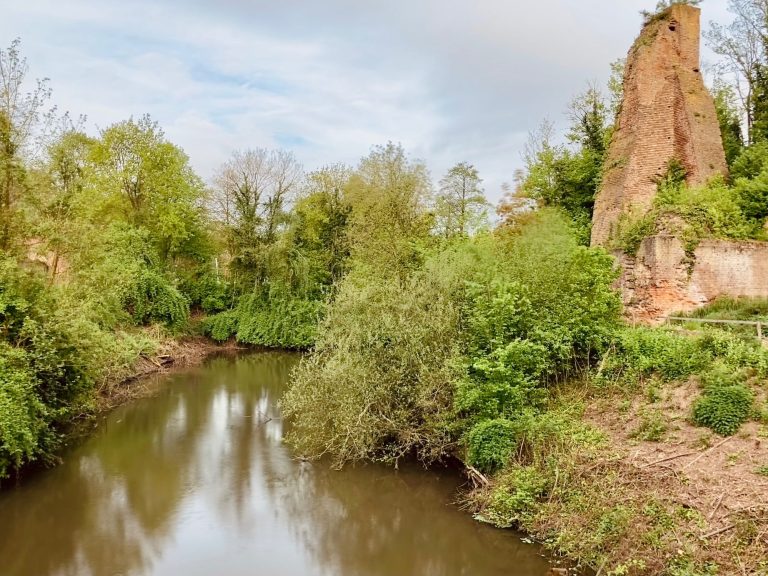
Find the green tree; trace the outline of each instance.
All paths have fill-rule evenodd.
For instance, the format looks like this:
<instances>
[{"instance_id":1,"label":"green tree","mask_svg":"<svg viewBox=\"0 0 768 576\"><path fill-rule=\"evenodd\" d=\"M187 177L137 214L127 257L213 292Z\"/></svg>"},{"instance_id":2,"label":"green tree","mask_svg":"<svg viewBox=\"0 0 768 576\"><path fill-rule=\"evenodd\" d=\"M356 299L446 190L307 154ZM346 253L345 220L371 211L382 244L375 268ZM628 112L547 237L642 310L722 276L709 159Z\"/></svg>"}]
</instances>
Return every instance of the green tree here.
<instances>
[{"instance_id":1,"label":"green tree","mask_svg":"<svg viewBox=\"0 0 768 576\"><path fill-rule=\"evenodd\" d=\"M37 175L34 198L35 214L34 234L42 239L46 244L46 248L52 255L49 273L52 282L56 279L62 259L78 247L85 232L85 223L79 214L78 205L85 201L83 194L92 170L90 159L95 140L73 128L62 133L47 149L47 157L43 168Z\"/></svg>"},{"instance_id":2,"label":"green tree","mask_svg":"<svg viewBox=\"0 0 768 576\"><path fill-rule=\"evenodd\" d=\"M338 164L322 168L307 175L304 191L293 207L290 231L294 244L311 269L309 276L309 284L328 287L339 281L344 273L349 247L346 231L351 209L343 194L351 175L351 168Z\"/></svg>"},{"instance_id":3,"label":"green tree","mask_svg":"<svg viewBox=\"0 0 768 576\"><path fill-rule=\"evenodd\" d=\"M487 209L488 203L481 187L482 180L474 166L465 162L460 162L451 168L440 182L440 187L435 199L435 210L437 230L442 235L446 237L463 236L470 235L487 222Z\"/></svg>"},{"instance_id":4,"label":"green tree","mask_svg":"<svg viewBox=\"0 0 768 576\"><path fill-rule=\"evenodd\" d=\"M596 192L600 184L605 153L613 130L610 107L597 87L591 85L585 92L579 95L571 102L568 114L572 124L566 136L571 146L553 145L552 140L553 124L544 122L537 132L531 134L524 156L527 174L521 186L522 192L546 206L554 206L563 209L572 219L578 230L582 243L588 243Z\"/></svg>"},{"instance_id":5,"label":"green tree","mask_svg":"<svg viewBox=\"0 0 768 576\"><path fill-rule=\"evenodd\" d=\"M718 70L722 76L732 75L736 78L733 83L734 91L738 95L742 109L746 117L746 138L749 143L754 143L765 137L767 125L765 119L768 114L768 108L765 104L766 88L766 67L768 63L768 55L766 41L768 37L768 2L764 0L729 0L729 10L734 16L734 20L728 25L713 23L703 35L712 50L722 58L718 66Z\"/></svg>"},{"instance_id":6,"label":"green tree","mask_svg":"<svg viewBox=\"0 0 768 576\"><path fill-rule=\"evenodd\" d=\"M31 143L34 135L45 115L44 108L51 95L47 79L37 80L31 91L25 92L25 83L28 70L27 60L20 55L20 39L15 39L6 50L0 50L0 249L8 249L12 242L14 223L14 211L24 188L25 167L23 161L24 153Z\"/></svg>"},{"instance_id":7,"label":"green tree","mask_svg":"<svg viewBox=\"0 0 768 576\"><path fill-rule=\"evenodd\" d=\"M345 194L351 208L348 235L353 266L366 267L376 274L392 274L404 281L413 269L417 268L422 258L423 243L428 239L432 224L428 210L429 199L431 191L428 173L423 163L409 159L401 145L391 143L375 147L369 155L362 159L345 190Z\"/></svg>"},{"instance_id":8,"label":"green tree","mask_svg":"<svg viewBox=\"0 0 768 576\"><path fill-rule=\"evenodd\" d=\"M286 204L298 189L302 170L292 153L280 150L268 150L263 148L235 152L230 159L220 167L215 178L215 188L213 200L214 215L223 225L226 231L228 248L235 272L246 281L256 286L267 280L271 249L275 246L278 233L287 221Z\"/></svg>"},{"instance_id":9,"label":"green tree","mask_svg":"<svg viewBox=\"0 0 768 576\"><path fill-rule=\"evenodd\" d=\"M713 91L713 96L727 162L730 167L742 151L744 145L742 136L741 121L741 115L736 100L733 88L729 85L722 82L716 82Z\"/></svg>"},{"instance_id":10,"label":"green tree","mask_svg":"<svg viewBox=\"0 0 768 576\"><path fill-rule=\"evenodd\" d=\"M206 193L203 182L194 172L185 153L178 147L168 141L158 123L146 115L137 120L130 119L113 125L103 130L93 149L94 177L90 183L97 200L95 204L103 212L98 218L115 211L132 225L147 228L164 261L186 253L202 233L203 219L203 202Z\"/></svg>"}]
</instances>

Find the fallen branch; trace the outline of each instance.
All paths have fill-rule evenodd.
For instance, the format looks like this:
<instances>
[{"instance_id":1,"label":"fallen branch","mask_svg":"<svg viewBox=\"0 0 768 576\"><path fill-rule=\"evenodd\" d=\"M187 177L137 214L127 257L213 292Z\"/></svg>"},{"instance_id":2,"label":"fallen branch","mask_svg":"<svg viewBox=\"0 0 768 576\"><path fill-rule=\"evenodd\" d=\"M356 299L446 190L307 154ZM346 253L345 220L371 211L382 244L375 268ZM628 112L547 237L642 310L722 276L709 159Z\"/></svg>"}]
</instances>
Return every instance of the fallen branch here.
<instances>
[{"instance_id":1,"label":"fallen branch","mask_svg":"<svg viewBox=\"0 0 768 576\"><path fill-rule=\"evenodd\" d=\"M668 457L640 466L640 468L644 468L652 466L659 464L676 459L696 454L699 452L693 451L694 452L689 452Z\"/></svg>"},{"instance_id":2,"label":"fallen branch","mask_svg":"<svg viewBox=\"0 0 768 576\"><path fill-rule=\"evenodd\" d=\"M717 500L715 507L709 515L707 519L711 521L713 519L720 507L726 494L724 491Z\"/></svg>"},{"instance_id":3,"label":"fallen branch","mask_svg":"<svg viewBox=\"0 0 768 576\"><path fill-rule=\"evenodd\" d=\"M700 537L700 539L707 539L713 536L715 536L728 531L735 528L735 524L731 524L729 525L714 531L708 533Z\"/></svg>"},{"instance_id":4,"label":"fallen branch","mask_svg":"<svg viewBox=\"0 0 768 576\"><path fill-rule=\"evenodd\" d=\"M680 470L684 470L696 462L700 459L705 455L714 450L718 448L727 442L733 437L729 436L724 439L716 445L711 447L703 452L696 458L684 465Z\"/></svg>"}]
</instances>

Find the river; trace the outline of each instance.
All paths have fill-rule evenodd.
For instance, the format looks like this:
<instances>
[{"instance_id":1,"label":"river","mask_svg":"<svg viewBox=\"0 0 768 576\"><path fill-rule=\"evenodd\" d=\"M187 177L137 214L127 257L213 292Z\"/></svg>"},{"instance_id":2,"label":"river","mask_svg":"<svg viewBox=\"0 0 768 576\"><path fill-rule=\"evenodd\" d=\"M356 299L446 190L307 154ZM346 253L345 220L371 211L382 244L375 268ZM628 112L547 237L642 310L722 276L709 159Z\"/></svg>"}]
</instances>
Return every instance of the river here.
<instances>
[{"instance_id":1,"label":"river","mask_svg":"<svg viewBox=\"0 0 768 576\"><path fill-rule=\"evenodd\" d=\"M64 453L62 465L36 474L0 491L0 576L327 576L544 576L549 567L537 546L524 543L515 534L475 522L455 505L460 480L455 470L426 471L415 465L396 470L372 464L333 471L325 464L296 461L282 442L284 426L276 406L297 356L283 353L259 353L232 358L218 357L197 368L165 376L150 384L156 393L119 408L100 420L89 437Z\"/></svg>"}]
</instances>

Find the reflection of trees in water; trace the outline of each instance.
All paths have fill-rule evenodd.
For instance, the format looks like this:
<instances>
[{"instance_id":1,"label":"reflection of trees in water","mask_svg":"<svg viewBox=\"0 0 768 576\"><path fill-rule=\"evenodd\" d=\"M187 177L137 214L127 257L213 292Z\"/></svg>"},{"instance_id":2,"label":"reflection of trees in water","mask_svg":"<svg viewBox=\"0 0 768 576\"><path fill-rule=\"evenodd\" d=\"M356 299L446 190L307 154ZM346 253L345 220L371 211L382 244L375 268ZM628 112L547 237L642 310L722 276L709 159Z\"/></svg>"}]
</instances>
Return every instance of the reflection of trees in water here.
<instances>
[{"instance_id":1,"label":"reflection of trees in water","mask_svg":"<svg viewBox=\"0 0 768 576\"><path fill-rule=\"evenodd\" d=\"M258 384L264 384L263 394L275 394L285 383L289 366L283 355L260 355L239 360L217 359L204 371L178 376L185 384L171 383L156 396L114 412L97 435L70 456L66 464L30 480L21 489L0 496L0 572L5 576L142 574L148 572L177 525L177 515L186 498L202 483L225 487L218 506L237 514L249 496L252 449L259 436L254 429L261 420L252 416L260 398Z\"/></svg>"},{"instance_id":2,"label":"reflection of trees in water","mask_svg":"<svg viewBox=\"0 0 768 576\"><path fill-rule=\"evenodd\" d=\"M176 534L187 510L204 504L206 512L219 517L225 535L235 526L237 539L253 538L285 528L310 551L318 573L348 576L386 576L415 573L426 576L543 574L543 565L530 560L530 548L521 552L511 535L475 524L447 503L455 483L452 473L442 479L415 469L398 472L374 466L335 472L323 464L297 464L280 444L283 424L274 404L284 390L295 356L260 354L237 359L214 359L205 370L178 376L156 396L116 411L90 441L67 457L67 464L31 479L18 490L0 495L0 575L10 576L149 574ZM253 569L258 574L257 557Z\"/></svg>"},{"instance_id":3,"label":"reflection of trees in water","mask_svg":"<svg viewBox=\"0 0 768 576\"><path fill-rule=\"evenodd\" d=\"M449 502L456 486L454 474L426 474L420 469L405 469L398 473L376 466L334 472L321 462L308 469L299 469L289 485L279 493L286 517L327 574L357 576L391 576L397 574L417 574L425 576L492 575L515 576L545 574L547 563L536 556L512 534L475 523Z\"/></svg>"}]
</instances>

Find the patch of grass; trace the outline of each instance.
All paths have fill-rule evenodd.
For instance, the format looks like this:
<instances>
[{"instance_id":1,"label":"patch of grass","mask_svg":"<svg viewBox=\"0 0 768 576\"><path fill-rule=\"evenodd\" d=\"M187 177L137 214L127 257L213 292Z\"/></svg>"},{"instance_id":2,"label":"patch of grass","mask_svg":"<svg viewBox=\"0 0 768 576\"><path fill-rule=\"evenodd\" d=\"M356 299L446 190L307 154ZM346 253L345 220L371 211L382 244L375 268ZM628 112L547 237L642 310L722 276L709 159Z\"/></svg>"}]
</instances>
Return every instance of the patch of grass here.
<instances>
[{"instance_id":1,"label":"patch of grass","mask_svg":"<svg viewBox=\"0 0 768 576\"><path fill-rule=\"evenodd\" d=\"M640 425L636 430L632 432L631 437L635 438L639 440L654 442L659 442L663 440L669 429L667 417L659 410L644 410L641 416Z\"/></svg>"}]
</instances>

